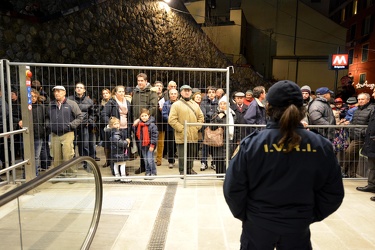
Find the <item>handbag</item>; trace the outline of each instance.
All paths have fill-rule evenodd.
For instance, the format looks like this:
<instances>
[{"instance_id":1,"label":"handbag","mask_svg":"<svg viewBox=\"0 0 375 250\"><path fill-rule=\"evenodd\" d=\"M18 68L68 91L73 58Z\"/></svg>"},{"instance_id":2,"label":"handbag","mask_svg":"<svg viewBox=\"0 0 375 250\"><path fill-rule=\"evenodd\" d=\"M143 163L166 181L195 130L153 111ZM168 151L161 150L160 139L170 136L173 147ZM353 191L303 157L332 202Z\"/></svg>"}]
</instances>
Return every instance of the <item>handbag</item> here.
<instances>
[{"instance_id":1,"label":"handbag","mask_svg":"<svg viewBox=\"0 0 375 250\"><path fill-rule=\"evenodd\" d=\"M204 137L203 144L214 147L220 147L224 145L224 131L222 127L220 127L215 130L211 130L210 127L207 127L204 131Z\"/></svg>"}]
</instances>

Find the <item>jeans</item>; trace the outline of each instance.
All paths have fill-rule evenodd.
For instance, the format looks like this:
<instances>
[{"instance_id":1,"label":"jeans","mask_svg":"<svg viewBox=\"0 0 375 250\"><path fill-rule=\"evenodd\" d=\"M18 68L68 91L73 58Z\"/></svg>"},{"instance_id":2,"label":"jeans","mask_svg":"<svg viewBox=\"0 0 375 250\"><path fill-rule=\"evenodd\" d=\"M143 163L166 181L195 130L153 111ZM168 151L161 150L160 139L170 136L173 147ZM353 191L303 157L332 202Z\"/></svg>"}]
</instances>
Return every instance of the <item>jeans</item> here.
<instances>
[{"instance_id":1,"label":"jeans","mask_svg":"<svg viewBox=\"0 0 375 250\"><path fill-rule=\"evenodd\" d=\"M38 169L41 165L40 158L41 151L43 143L43 139L34 139L34 147L35 153L34 151L35 159L35 164L36 172L36 176L38 176Z\"/></svg>"},{"instance_id":2,"label":"jeans","mask_svg":"<svg viewBox=\"0 0 375 250\"><path fill-rule=\"evenodd\" d=\"M76 130L75 135L75 145L78 146L78 151L80 156L89 156L89 134L88 127L84 125L80 125Z\"/></svg>"},{"instance_id":3,"label":"jeans","mask_svg":"<svg viewBox=\"0 0 375 250\"><path fill-rule=\"evenodd\" d=\"M154 158L154 152L149 151L149 146L142 146L141 149L142 154L145 165L146 174L152 174L156 175L157 174L155 161Z\"/></svg>"}]
</instances>

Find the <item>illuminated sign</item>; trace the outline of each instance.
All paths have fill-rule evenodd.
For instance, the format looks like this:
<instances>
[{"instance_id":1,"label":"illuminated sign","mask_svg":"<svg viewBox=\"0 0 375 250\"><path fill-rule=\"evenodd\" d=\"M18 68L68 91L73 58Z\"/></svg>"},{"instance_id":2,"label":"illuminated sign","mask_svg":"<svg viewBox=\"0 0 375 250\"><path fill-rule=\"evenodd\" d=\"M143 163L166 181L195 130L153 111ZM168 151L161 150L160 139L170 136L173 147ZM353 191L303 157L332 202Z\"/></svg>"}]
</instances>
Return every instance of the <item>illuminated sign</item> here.
<instances>
[{"instance_id":1,"label":"illuminated sign","mask_svg":"<svg viewBox=\"0 0 375 250\"><path fill-rule=\"evenodd\" d=\"M349 62L348 61L348 54L331 54L329 58L329 68L333 70L348 69Z\"/></svg>"}]
</instances>

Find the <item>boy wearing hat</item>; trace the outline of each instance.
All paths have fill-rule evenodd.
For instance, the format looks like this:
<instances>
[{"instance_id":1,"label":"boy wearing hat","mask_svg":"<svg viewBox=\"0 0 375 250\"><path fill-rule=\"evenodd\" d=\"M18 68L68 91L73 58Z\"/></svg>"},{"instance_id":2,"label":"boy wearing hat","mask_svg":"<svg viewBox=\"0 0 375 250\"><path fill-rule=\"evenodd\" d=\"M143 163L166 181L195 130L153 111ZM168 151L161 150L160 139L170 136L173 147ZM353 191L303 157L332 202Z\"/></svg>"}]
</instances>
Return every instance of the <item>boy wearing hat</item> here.
<instances>
[{"instance_id":1,"label":"boy wearing hat","mask_svg":"<svg viewBox=\"0 0 375 250\"><path fill-rule=\"evenodd\" d=\"M233 110L236 115L236 118L235 123L238 124L246 124L246 120L244 119L244 115L249 107L245 103L244 105L245 94L242 92L237 92L234 96L234 98L235 104L232 104L230 108ZM246 127L236 127L234 138L233 142L238 144L246 135Z\"/></svg>"}]
</instances>

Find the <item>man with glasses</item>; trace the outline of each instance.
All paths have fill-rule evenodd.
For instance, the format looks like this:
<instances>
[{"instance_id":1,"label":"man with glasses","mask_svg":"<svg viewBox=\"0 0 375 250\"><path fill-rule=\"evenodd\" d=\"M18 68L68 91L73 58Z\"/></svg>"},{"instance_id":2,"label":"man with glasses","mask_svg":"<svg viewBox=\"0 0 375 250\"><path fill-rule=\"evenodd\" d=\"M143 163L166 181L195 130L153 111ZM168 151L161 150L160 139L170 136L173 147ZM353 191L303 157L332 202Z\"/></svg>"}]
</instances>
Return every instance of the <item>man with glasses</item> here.
<instances>
[{"instance_id":1,"label":"man with glasses","mask_svg":"<svg viewBox=\"0 0 375 250\"><path fill-rule=\"evenodd\" d=\"M172 88L173 89L177 90L177 84L176 82L172 80L172 81L169 82L167 86L167 90L164 91L163 96L163 97L165 101L169 100L170 94L169 96L169 92Z\"/></svg>"},{"instance_id":2,"label":"man with glasses","mask_svg":"<svg viewBox=\"0 0 375 250\"><path fill-rule=\"evenodd\" d=\"M80 126L77 127L75 137L75 142L78 147L78 151L80 156L89 156L96 160L101 160L98 158L96 158L95 145L95 134L92 132L96 122L96 119L93 101L86 95L86 91L85 86L82 82L78 82L75 87L75 92L73 96L69 96L68 99L75 101L78 105L81 111L83 116L83 120ZM84 169L88 170L87 168L87 164L85 161L84 165Z\"/></svg>"}]
</instances>

